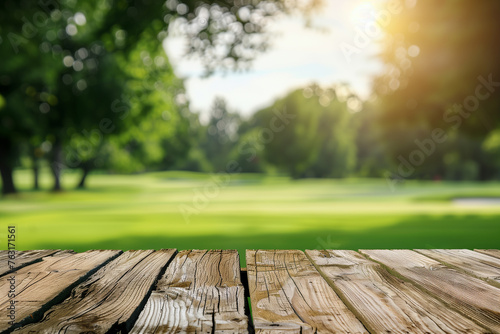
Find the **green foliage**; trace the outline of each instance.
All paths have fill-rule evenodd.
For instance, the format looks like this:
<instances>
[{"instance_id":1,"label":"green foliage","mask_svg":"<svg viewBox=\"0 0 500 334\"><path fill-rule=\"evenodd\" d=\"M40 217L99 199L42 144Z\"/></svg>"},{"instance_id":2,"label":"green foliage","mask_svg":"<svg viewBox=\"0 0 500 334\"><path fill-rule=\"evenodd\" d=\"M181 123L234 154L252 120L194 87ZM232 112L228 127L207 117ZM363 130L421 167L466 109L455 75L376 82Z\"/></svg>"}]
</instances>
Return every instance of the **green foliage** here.
<instances>
[{"instance_id":1,"label":"green foliage","mask_svg":"<svg viewBox=\"0 0 500 334\"><path fill-rule=\"evenodd\" d=\"M162 48L152 36L145 32L143 37L130 52L127 59L121 59L123 70L130 76L123 91L125 112L120 120L127 129L113 138L107 148L106 160L100 167L107 167L119 172L136 172L140 171L170 168L185 157L191 144L189 137L189 119L185 116L189 111L189 107L182 81L175 76Z\"/></svg>"},{"instance_id":2,"label":"green foliage","mask_svg":"<svg viewBox=\"0 0 500 334\"><path fill-rule=\"evenodd\" d=\"M198 147L193 147L189 152L186 158L178 164L176 166L177 169L188 171L205 172L209 172L213 170L213 166L211 164L207 159L204 152Z\"/></svg>"},{"instance_id":3,"label":"green foliage","mask_svg":"<svg viewBox=\"0 0 500 334\"><path fill-rule=\"evenodd\" d=\"M175 79L160 45L170 31L175 31L189 37L188 54L203 55L208 73L217 68L234 69L248 62L266 48L266 25L269 19L281 13L297 10L306 13L320 4L320 0L300 1L234 1L219 2L191 0L148 1L120 0L114 2L95 0L80 2L72 0L43 1L29 0L4 0L0 9L0 97L0 144L0 169L4 184L4 191L13 193L12 169L19 156L17 146L28 143L33 156L45 155L51 162L55 179L55 189L59 188L60 167L82 167L86 172L97 161L108 157L99 157L101 149L111 136L125 136L113 144L108 144L107 153L119 149L115 143L127 145L126 152L118 153L122 158L114 160L134 165L133 170L142 169L146 166L169 168L185 157L190 143L185 138L189 130L187 106L177 106L171 100L183 94L182 84ZM170 123L157 126L160 112ZM152 134L150 139L142 135L143 131ZM146 121L156 122L153 128ZM5 188L6 179L10 189Z\"/></svg>"},{"instance_id":4,"label":"green foliage","mask_svg":"<svg viewBox=\"0 0 500 334\"><path fill-rule=\"evenodd\" d=\"M357 97L349 93L345 95L338 93L345 91L346 87L341 86L324 89L317 86L312 86L292 92L269 108L260 111L255 115L256 121L260 128L260 141L264 147L264 156L265 160L286 172L293 178L306 177L343 177L352 173L356 163L356 152L355 141L357 128L352 116L354 110L349 109L347 101L356 107L355 111L359 111L359 101Z\"/></svg>"},{"instance_id":5,"label":"green foliage","mask_svg":"<svg viewBox=\"0 0 500 334\"><path fill-rule=\"evenodd\" d=\"M364 102L363 109L353 116L355 124L357 125L357 132L355 142L357 150L357 155L356 159L357 163L355 170L357 175L363 177L385 177L390 165L387 158L385 148L381 140L380 128L377 124L377 119L379 110L375 107L373 101Z\"/></svg>"},{"instance_id":6,"label":"green foliage","mask_svg":"<svg viewBox=\"0 0 500 334\"><path fill-rule=\"evenodd\" d=\"M500 178L500 129L495 131L491 132L482 145L482 149L484 150L486 157L493 167L494 166L496 178Z\"/></svg>"},{"instance_id":7,"label":"green foliage","mask_svg":"<svg viewBox=\"0 0 500 334\"><path fill-rule=\"evenodd\" d=\"M248 129L242 133L230 155L230 161L236 161L242 173L263 173L269 171L268 163L265 161L264 152L264 146L260 139L261 132L259 128L256 127Z\"/></svg>"},{"instance_id":8,"label":"green foliage","mask_svg":"<svg viewBox=\"0 0 500 334\"><path fill-rule=\"evenodd\" d=\"M211 109L208 124L199 128L200 134L198 138L198 149L203 152L205 159L209 162L211 166L210 170L216 172L225 171L228 163L230 162L230 154L235 146L238 139L238 128L241 122L240 116L235 112L229 111L225 100L221 98L215 98L214 102Z\"/></svg>"}]
</instances>

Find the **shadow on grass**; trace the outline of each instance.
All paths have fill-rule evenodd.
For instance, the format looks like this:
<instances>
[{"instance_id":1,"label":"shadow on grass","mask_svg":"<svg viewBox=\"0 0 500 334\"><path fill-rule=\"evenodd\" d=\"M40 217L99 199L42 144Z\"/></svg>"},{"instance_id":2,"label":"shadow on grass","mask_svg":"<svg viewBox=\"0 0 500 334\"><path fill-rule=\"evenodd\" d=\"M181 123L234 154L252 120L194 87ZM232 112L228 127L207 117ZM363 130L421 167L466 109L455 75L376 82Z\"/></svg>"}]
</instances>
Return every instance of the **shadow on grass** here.
<instances>
[{"instance_id":1,"label":"shadow on grass","mask_svg":"<svg viewBox=\"0 0 500 334\"><path fill-rule=\"evenodd\" d=\"M498 216L456 215L447 215L439 217L420 215L394 225L357 231L347 231L339 230L334 227L322 229L314 229L292 233L256 235L234 235L214 234L203 236L190 236L174 237L167 235L131 236L82 244L60 242L40 242L37 247L47 249L72 249L76 251L84 251L90 249L159 249L163 248L192 249L238 249L243 267L245 263L244 256L246 249L373 249L454 248L499 248L500 222Z\"/></svg>"}]
</instances>

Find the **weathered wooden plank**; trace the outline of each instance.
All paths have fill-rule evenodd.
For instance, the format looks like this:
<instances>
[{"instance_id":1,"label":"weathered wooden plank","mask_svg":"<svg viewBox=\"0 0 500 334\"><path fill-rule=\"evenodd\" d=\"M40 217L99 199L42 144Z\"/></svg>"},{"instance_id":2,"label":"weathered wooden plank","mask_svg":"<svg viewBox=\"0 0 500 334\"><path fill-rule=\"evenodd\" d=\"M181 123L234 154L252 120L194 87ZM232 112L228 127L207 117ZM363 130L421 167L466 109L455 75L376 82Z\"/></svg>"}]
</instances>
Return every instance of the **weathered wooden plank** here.
<instances>
[{"instance_id":1,"label":"weathered wooden plank","mask_svg":"<svg viewBox=\"0 0 500 334\"><path fill-rule=\"evenodd\" d=\"M489 333L487 329L481 327L459 313L448 308L438 299L423 292L413 284L409 284L394 276L378 263L368 260L360 254L354 251L344 250L307 250L306 253L320 270L329 282L352 307L355 311L357 316L371 333L402 333L422 334L431 333L436 334L443 333Z\"/></svg>"},{"instance_id":2,"label":"weathered wooden plank","mask_svg":"<svg viewBox=\"0 0 500 334\"><path fill-rule=\"evenodd\" d=\"M15 328L27 323L34 321L53 304L60 301L68 296L71 289L90 275L99 267L121 252L111 250L97 251L73 254L69 252L61 252L48 257L44 257L42 261L24 267L4 277L0 282L0 309L5 310L12 303L7 294L11 288L10 279L15 279L15 319L13 325L7 316L0 317L0 332Z\"/></svg>"},{"instance_id":3,"label":"weathered wooden plank","mask_svg":"<svg viewBox=\"0 0 500 334\"><path fill-rule=\"evenodd\" d=\"M493 257L500 258L500 250L496 249L476 249L473 251L479 252L483 254L485 254Z\"/></svg>"},{"instance_id":4,"label":"weathered wooden plank","mask_svg":"<svg viewBox=\"0 0 500 334\"><path fill-rule=\"evenodd\" d=\"M466 249L434 249L430 250L426 249L416 249L417 252L460 270L479 278L485 279L492 284L500 288L500 259Z\"/></svg>"},{"instance_id":5,"label":"weathered wooden plank","mask_svg":"<svg viewBox=\"0 0 500 334\"><path fill-rule=\"evenodd\" d=\"M248 333L248 320L244 312L244 289L240 280L240 269L238 252L231 250L187 250L179 253L158 283L130 333L136 334L157 333Z\"/></svg>"},{"instance_id":6,"label":"weathered wooden plank","mask_svg":"<svg viewBox=\"0 0 500 334\"><path fill-rule=\"evenodd\" d=\"M9 257L9 251L3 249L0 253L0 276L1 276L19 269L32 263L40 261L43 257L48 256L55 254L59 250L37 250L19 251L15 251L15 259L10 259ZM11 264L13 264L12 269L9 264L9 259Z\"/></svg>"},{"instance_id":7,"label":"weathered wooden plank","mask_svg":"<svg viewBox=\"0 0 500 334\"><path fill-rule=\"evenodd\" d=\"M104 334L111 330L117 332L130 330L135 319L145 303L146 299L161 271L175 254L174 249L156 251L150 250L127 251L106 265L84 282L79 285L71 292L71 296L61 303L54 306L45 313L42 321L18 329L13 333L83 333Z\"/></svg>"},{"instance_id":8,"label":"weathered wooden plank","mask_svg":"<svg viewBox=\"0 0 500 334\"><path fill-rule=\"evenodd\" d=\"M256 333L350 333L368 333L356 317L345 305L307 258L302 251L294 250L247 250L246 258L253 319Z\"/></svg>"},{"instance_id":9,"label":"weathered wooden plank","mask_svg":"<svg viewBox=\"0 0 500 334\"><path fill-rule=\"evenodd\" d=\"M428 257L410 250L359 250L374 260L382 263L406 278L418 284L420 287L443 300L448 305L480 323L491 330L500 332L500 289L497 288L481 280L457 271L442 264Z\"/></svg>"}]
</instances>

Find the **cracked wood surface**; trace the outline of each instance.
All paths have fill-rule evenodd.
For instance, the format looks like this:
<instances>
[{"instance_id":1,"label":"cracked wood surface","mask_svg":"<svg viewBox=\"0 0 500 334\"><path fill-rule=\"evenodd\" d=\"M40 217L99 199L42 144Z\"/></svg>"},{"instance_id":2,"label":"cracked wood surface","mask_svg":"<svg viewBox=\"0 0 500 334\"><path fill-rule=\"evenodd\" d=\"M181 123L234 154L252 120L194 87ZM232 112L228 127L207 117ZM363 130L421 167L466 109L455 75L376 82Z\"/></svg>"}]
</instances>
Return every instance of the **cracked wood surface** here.
<instances>
[{"instance_id":1,"label":"cracked wood surface","mask_svg":"<svg viewBox=\"0 0 500 334\"><path fill-rule=\"evenodd\" d=\"M271 334L286 333L368 333L353 313L349 310L302 252L297 250L247 250L246 256L249 290L251 299L253 320L256 333L267 333Z\"/></svg>"},{"instance_id":2,"label":"cracked wood surface","mask_svg":"<svg viewBox=\"0 0 500 334\"><path fill-rule=\"evenodd\" d=\"M500 259L487 255L466 249L434 249L430 250L424 249L417 249L416 251L424 255L443 263L454 267L466 273L485 280L498 287L500 287Z\"/></svg>"},{"instance_id":3,"label":"cracked wood surface","mask_svg":"<svg viewBox=\"0 0 500 334\"><path fill-rule=\"evenodd\" d=\"M486 329L479 326L459 313L448 308L438 299L421 292L417 287L402 280L392 275L378 263L369 260L355 251L343 250L307 250L306 253L328 280L351 306L355 311L358 317L371 333L391 333L398 334L409 333L418 334L431 333L435 334L446 333L466 333L470 334L489 333Z\"/></svg>"},{"instance_id":4,"label":"cracked wood surface","mask_svg":"<svg viewBox=\"0 0 500 334\"><path fill-rule=\"evenodd\" d=\"M240 279L240 268L238 252L232 250L187 250L179 253L172 262L152 293L131 332L135 334L144 333L248 333L248 320L244 312L244 289Z\"/></svg>"},{"instance_id":5,"label":"cracked wood surface","mask_svg":"<svg viewBox=\"0 0 500 334\"><path fill-rule=\"evenodd\" d=\"M66 298L72 288L86 278L96 269L122 251L106 250L104 251L90 251L75 254L65 251L46 257L41 261L21 268L15 273L4 276L0 282L0 308L5 311L10 304L8 297L10 286L8 278L13 275L15 282L15 305L16 309L14 325L9 324L10 319L5 315L0 317L0 332L17 327L21 324L32 322L54 303Z\"/></svg>"},{"instance_id":6,"label":"cracked wood surface","mask_svg":"<svg viewBox=\"0 0 500 334\"><path fill-rule=\"evenodd\" d=\"M39 250L19 251L15 251L15 259L9 259L9 255L9 251L4 250L0 252L0 276L5 274L19 269L25 266L42 260L43 257L52 255L59 250ZM13 269L10 268L9 264L9 260L14 264Z\"/></svg>"},{"instance_id":7,"label":"cracked wood surface","mask_svg":"<svg viewBox=\"0 0 500 334\"><path fill-rule=\"evenodd\" d=\"M385 333L428 334L454 333L463 334L500 333L500 288L496 286L500 251L490 250L364 250L359 252L338 250L306 251L310 259L300 250L247 250L247 270L240 269L238 253L233 250L184 250L174 258L175 250L149 251L90 251L83 253L47 250L17 252L16 258L23 267L3 275L0 284L0 305L5 311L11 300L8 296L11 285L8 278L15 277L16 320L12 327L7 316L0 318L0 333L82 333L89 334L112 333L248 333L253 331L245 314L245 296L251 296L255 332L260 334L319 333Z\"/></svg>"},{"instance_id":8,"label":"cracked wood surface","mask_svg":"<svg viewBox=\"0 0 500 334\"><path fill-rule=\"evenodd\" d=\"M407 279L414 282L427 292L441 299L449 306L457 310L495 332L500 332L500 289L493 286L481 280L448 267L435 260L410 250L360 250L360 252L367 255L372 259L383 264Z\"/></svg>"},{"instance_id":9,"label":"cracked wood surface","mask_svg":"<svg viewBox=\"0 0 500 334\"><path fill-rule=\"evenodd\" d=\"M14 331L16 333L82 333L102 334L110 332L120 332L130 330L137 315L140 311L157 277L175 253L174 249L156 251L150 250L127 251L106 265L72 291L70 297L60 304L54 306L45 313L43 319L39 323L31 324Z\"/></svg>"}]
</instances>

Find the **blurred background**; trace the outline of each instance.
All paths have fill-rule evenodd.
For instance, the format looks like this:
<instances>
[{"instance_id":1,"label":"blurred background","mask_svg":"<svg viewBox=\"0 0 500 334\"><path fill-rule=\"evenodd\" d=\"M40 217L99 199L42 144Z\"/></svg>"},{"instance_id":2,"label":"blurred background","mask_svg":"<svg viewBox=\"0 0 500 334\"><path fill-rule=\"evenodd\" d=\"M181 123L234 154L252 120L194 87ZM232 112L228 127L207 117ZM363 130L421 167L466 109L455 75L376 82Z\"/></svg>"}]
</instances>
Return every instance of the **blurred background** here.
<instances>
[{"instance_id":1,"label":"blurred background","mask_svg":"<svg viewBox=\"0 0 500 334\"><path fill-rule=\"evenodd\" d=\"M5 239L8 225L18 226L17 249L64 248L68 249L223 248L355 249L362 248L497 248L500 229L500 46L498 42L500 2L493 0L468 1L384 0L238 0L216 1L194 0L3 0L0 11L0 161L1 183L0 213Z\"/></svg>"}]
</instances>

